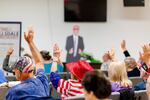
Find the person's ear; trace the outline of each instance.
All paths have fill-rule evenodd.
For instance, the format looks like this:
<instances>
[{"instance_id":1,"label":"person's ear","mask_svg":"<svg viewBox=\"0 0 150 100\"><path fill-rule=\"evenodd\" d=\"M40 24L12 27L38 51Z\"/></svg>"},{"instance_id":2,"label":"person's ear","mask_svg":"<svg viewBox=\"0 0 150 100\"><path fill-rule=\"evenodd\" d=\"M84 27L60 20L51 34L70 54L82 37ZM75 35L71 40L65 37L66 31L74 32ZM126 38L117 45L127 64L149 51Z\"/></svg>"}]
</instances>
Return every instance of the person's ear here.
<instances>
[{"instance_id":1,"label":"person's ear","mask_svg":"<svg viewBox=\"0 0 150 100\"><path fill-rule=\"evenodd\" d=\"M92 91L90 92L88 92L89 98L93 98L94 94Z\"/></svg>"},{"instance_id":2,"label":"person's ear","mask_svg":"<svg viewBox=\"0 0 150 100\"><path fill-rule=\"evenodd\" d=\"M15 74L18 81L19 80L21 79L21 72L19 70L15 70Z\"/></svg>"}]
</instances>

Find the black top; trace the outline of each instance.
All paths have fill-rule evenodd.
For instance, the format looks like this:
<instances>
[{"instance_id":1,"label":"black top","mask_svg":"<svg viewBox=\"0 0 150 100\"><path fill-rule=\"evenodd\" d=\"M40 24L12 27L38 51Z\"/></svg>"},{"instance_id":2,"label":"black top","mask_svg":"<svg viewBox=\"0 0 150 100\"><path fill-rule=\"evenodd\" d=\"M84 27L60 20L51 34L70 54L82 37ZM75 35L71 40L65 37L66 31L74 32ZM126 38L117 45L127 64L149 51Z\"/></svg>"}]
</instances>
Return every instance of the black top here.
<instances>
[{"instance_id":1,"label":"black top","mask_svg":"<svg viewBox=\"0 0 150 100\"><path fill-rule=\"evenodd\" d=\"M3 62L3 66L2 64L3 68L3 70L7 71L8 72L13 73L13 70L9 64L9 61L10 55L6 55L6 57Z\"/></svg>"},{"instance_id":2,"label":"black top","mask_svg":"<svg viewBox=\"0 0 150 100\"><path fill-rule=\"evenodd\" d=\"M128 77L133 77L140 76L140 72L138 68L137 67L135 68L131 71L128 71L127 73ZM129 54L128 50L126 50L122 53L124 53L125 57L130 57L130 52Z\"/></svg>"},{"instance_id":3,"label":"black top","mask_svg":"<svg viewBox=\"0 0 150 100\"><path fill-rule=\"evenodd\" d=\"M128 77L135 77L140 76L140 72L138 68L137 67L135 68L131 71L128 71L127 73Z\"/></svg>"},{"instance_id":4,"label":"black top","mask_svg":"<svg viewBox=\"0 0 150 100\"><path fill-rule=\"evenodd\" d=\"M128 51L126 50L122 53L124 53L125 57L130 57L130 55Z\"/></svg>"}]
</instances>

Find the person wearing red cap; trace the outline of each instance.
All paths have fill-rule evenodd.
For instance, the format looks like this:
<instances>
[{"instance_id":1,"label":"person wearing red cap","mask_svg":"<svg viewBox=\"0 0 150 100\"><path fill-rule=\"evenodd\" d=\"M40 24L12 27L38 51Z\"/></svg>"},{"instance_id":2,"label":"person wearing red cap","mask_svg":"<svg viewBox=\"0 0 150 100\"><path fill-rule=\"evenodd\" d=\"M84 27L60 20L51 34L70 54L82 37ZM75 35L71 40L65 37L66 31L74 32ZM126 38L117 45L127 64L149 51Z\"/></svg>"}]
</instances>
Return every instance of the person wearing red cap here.
<instances>
[{"instance_id":1,"label":"person wearing red cap","mask_svg":"<svg viewBox=\"0 0 150 100\"><path fill-rule=\"evenodd\" d=\"M76 62L73 62L66 64L67 69L71 72L71 79L67 80L61 79L57 72L56 73L54 69L50 76L50 80L57 91L58 92L63 96L67 97L71 96L75 96L78 95L83 94L83 88L81 84L81 80L82 80L86 72L92 71L93 69L88 63L82 60L80 60Z\"/></svg>"}]
</instances>

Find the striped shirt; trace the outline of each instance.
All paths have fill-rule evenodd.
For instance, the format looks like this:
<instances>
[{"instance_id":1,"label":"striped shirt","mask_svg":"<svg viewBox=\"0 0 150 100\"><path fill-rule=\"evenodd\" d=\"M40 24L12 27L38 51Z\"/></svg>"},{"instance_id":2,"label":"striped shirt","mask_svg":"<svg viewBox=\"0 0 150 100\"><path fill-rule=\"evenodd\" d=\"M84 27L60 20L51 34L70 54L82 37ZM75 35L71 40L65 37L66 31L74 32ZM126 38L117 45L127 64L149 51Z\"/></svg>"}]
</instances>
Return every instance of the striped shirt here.
<instances>
[{"instance_id":1,"label":"striped shirt","mask_svg":"<svg viewBox=\"0 0 150 100\"><path fill-rule=\"evenodd\" d=\"M78 80L69 79L69 80L60 79L58 83L57 92L61 93L62 95L66 97L79 95L83 94L83 88L80 81Z\"/></svg>"}]
</instances>

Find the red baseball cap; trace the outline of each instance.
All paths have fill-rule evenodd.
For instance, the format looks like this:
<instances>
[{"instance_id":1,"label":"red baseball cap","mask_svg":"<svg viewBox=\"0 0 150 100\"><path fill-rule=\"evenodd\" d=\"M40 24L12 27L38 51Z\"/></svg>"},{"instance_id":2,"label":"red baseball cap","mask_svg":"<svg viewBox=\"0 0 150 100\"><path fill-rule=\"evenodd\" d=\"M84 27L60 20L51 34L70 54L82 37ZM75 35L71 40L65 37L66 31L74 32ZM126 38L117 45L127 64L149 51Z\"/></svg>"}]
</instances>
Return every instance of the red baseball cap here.
<instances>
[{"instance_id":1,"label":"red baseball cap","mask_svg":"<svg viewBox=\"0 0 150 100\"><path fill-rule=\"evenodd\" d=\"M93 71L93 67L91 67L91 65L85 61L84 60L80 60L76 62L73 62L66 64L67 69L80 80L82 80L86 72Z\"/></svg>"}]
</instances>

